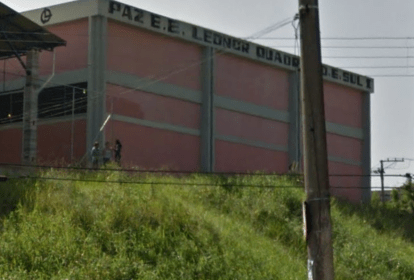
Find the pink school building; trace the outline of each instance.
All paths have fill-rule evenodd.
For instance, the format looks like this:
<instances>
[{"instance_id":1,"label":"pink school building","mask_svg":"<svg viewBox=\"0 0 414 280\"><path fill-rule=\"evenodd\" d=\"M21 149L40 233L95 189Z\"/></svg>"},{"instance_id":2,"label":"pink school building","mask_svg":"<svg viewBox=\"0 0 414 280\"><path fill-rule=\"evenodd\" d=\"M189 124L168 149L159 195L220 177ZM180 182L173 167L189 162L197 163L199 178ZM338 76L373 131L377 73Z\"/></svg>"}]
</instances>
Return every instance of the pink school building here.
<instances>
[{"instance_id":1,"label":"pink school building","mask_svg":"<svg viewBox=\"0 0 414 280\"><path fill-rule=\"evenodd\" d=\"M299 57L198 26L168 18L115 1L105 0L90 0L73 2L26 12L22 14L67 41L67 47L56 48L56 69L52 80L39 95L37 162L67 161L82 158L97 140L101 143L120 139L123 145L122 163L149 168L168 168L174 170L232 172L261 170L286 174L291 163L301 161L299 87ZM370 95L373 91L373 79L326 65L324 71L325 110L330 174L370 174ZM6 60L0 67L3 92L0 96L2 107L0 121L0 161L4 163L21 163L22 123L18 117L5 120L9 113L15 116L22 114L20 94L24 85L24 72L15 60ZM370 178L357 176L353 177L331 177L332 194L357 202L370 200ZM39 60L40 80L46 80L52 70L53 53L41 52Z\"/></svg>"}]
</instances>

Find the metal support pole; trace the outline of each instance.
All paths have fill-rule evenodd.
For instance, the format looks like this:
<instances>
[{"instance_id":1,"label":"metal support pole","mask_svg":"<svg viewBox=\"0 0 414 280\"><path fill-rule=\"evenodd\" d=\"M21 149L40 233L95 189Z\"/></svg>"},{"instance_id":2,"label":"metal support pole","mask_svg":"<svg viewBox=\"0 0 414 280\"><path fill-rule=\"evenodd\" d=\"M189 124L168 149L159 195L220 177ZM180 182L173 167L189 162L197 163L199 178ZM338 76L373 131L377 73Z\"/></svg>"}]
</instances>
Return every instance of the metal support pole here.
<instances>
[{"instance_id":1,"label":"metal support pole","mask_svg":"<svg viewBox=\"0 0 414 280\"><path fill-rule=\"evenodd\" d=\"M300 33L301 41L301 87L303 134L304 177L307 197L305 210L308 254L308 279L317 280L334 280L333 254L330 209L330 200L326 137L322 72L319 23L318 0L299 0Z\"/></svg>"},{"instance_id":2,"label":"metal support pole","mask_svg":"<svg viewBox=\"0 0 414 280\"><path fill-rule=\"evenodd\" d=\"M38 87L39 89L38 80L38 70L39 52L36 50L31 50L27 52L26 82L24 91L23 108L23 129L22 152L22 163L28 165L35 165L37 161L37 126L38 104Z\"/></svg>"},{"instance_id":3,"label":"metal support pole","mask_svg":"<svg viewBox=\"0 0 414 280\"><path fill-rule=\"evenodd\" d=\"M384 180L384 176L385 172L383 164L385 163L383 162L395 162L393 163L400 162L404 162L404 158L399 159L395 158L396 159L391 159L387 158L386 160L380 160L380 162L381 166L379 171L381 178L381 199L382 203L385 203L385 193Z\"/></svg>"},{"instance_id":4,"label":"metal support pole","mask_svg":"<svg viewBox=\"0 0 414 280\"><path fill-rule=\"evenodd\" d=\"M206 172L214 172L215 160L214 161L215 153L215 124L214 89L215 53L214 48L206 47L203 52L204 62L202 65L202 74L203 78L202 85L202 97L201 114L202 114L200 127L201 133L200 137L201 165L201 171Z\"/></svg>"},{"instance_id":5,"label":"metal support pole","mask_svg":"<svg viewBox=\"0 0 414 280\"><path fill-rule=\"evenodd\" d=\"M382 160L380 160L380 170L379 170L381 181L381 202L383 203L385 202L385 198L384 181L384 172L385 174L383 163L385 162Z\"/></svg>"},{"instance_id":6,"label":"metal support pole","mask_svg":"<svg viewBox=\"0 0 414 280\"><path fill-rule=\"evenodd\" d=\"M411 193L412 185L412 174L408 173L405 174L407 175L405 175L407 179L407 180L406 184L408 185L408 189Z\"/></svg>"}]
</instances>

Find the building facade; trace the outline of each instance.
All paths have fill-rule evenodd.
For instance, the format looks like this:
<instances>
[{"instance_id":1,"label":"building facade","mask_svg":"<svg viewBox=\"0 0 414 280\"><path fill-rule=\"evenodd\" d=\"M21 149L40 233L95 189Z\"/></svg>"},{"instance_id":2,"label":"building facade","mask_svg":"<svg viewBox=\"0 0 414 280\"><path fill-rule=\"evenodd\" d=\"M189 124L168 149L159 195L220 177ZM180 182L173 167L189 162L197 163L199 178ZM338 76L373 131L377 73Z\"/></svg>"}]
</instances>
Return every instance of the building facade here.
<instances>
[{"instance_id":1,"label":"building facade","mask_svg":"<svg viewBox=\"0 0 414 280\"><path fill-rule=\"evenodd\" d=\"M107 0L73 2L26 12L25 16L67 41L67 46L56 50L56 65L53 79L39 95L39 112L37 157L39 163L44 162L80 160L90 150L94 141L114 143L115 139L120 139L123 145L122 161L124 165L192 171L240 172L260 170L271 172L286 173L293 162L301 162L301 137L299 83L299 57L211 30L169 18L118 2ZM370 178L359 176L370 173L370 94L374 91L372 78L323 65L329 173L333 175L358 175L354 176L331 176L332 194L356 202L370 200ZM2 156L0 161L8 163L20 163L22 134L19 119L21 98L19 93L24 86L24 79L18 77L23 73L14 60L7 60L0 67L3 71L1 103L6 104L0 119L0 147ZM39 59L39 80L44 81L52 72L53 57L52 53L42 52Z\"/></svg>"}]
</instances>

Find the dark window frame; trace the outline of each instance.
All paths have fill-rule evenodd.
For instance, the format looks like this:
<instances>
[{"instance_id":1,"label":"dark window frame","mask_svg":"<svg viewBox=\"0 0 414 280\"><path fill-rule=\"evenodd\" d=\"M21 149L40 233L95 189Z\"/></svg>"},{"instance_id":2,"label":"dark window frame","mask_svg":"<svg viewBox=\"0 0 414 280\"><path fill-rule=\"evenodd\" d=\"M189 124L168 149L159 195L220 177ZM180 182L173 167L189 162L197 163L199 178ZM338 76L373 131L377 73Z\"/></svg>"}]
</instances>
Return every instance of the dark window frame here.
<instances>
[{"instance_id":1,"label":"dark window frame","mask_svg":"<svg viewBox=\"0 0 414 280\"><path fill-rule=\"evenodd\" d=\"M38 100L38 119L47 119L68 116L72 115L73 95L73 90L75 90L75 102L74 113L75 115L87 113L87 82L83 82L72 84L45 88L39 93ZM7 92L0 92L0 125L11 124L11 123L22 122L23 112L23 101L24 89L20 89Z\"/></svg>"},{"instance_id":2,"label":"dark window frame","mask_svg":"<svg viewBox=\"0 0 414 280\"><path fill-rule=\"evenodd\" d=\"M87 109L87 82L72 84L63 86L53 87L48 88L44 89L40 93L38 97L38 119L46 119L67 116L72 115L73 95L73 90L75 91L74 95L75 98L74 115L86 113Z\"/></svg>"}]
</instances>

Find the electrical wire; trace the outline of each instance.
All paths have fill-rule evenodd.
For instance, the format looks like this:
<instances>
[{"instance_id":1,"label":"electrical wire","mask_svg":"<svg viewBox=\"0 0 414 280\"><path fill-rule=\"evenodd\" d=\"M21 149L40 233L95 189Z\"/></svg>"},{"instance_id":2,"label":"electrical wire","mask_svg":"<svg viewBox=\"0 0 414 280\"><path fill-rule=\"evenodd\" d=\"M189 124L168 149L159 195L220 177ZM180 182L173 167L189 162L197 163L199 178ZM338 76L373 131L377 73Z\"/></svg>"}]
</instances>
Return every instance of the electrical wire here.
<instances>
[{"instance_id":1,"label":"electrical wire","mask_svg":"<svg viewBox=\"0 0 414 280\"><path fill-rule=\"evenodd\" d=\"M357 37L345 36L332 36L330 37L321 37L321 40L414 40L414 37L410 36L361 36ZM49 32L35 32L13 31L2 31L2 33L11 34L37 35L51 36ZM269 40L295 40L291 37L281 37L269 36L267 37L260 37L260 39ZM70 36L80 36L85 37L90 35L86 33L84 34L75 33L59 32L59 36L65 35ZM125 36L114 35L110 36L107 37L128 37L127 35ZM279 24L291 18L287 18L278 22ZM276 25L276 23L272 25Z\"/></svg>"},{"instance_id":2,"label":"electrical wire","mask_svg":"<svg viewBox=\"0 0 414 280\"><path fill-rule=\"evenodd\" d=\"M298 55L296 53L297 47L298 49L300 45L299 38L299 27L300 23L299 16L300 15L296 14L293 21L292 22L292 26L294 30L295 37L294 46L294 55ZM297 24L295 27L295 22L297 19Z\"/></svg>"},{"instance_id":3,"label":"electrical wire","mask_svg":"<svg viewBox=\"0 0 414 280\"><path fill-rule=\"evenodd\" d=\"M263 36L264 35L276 30L292 22L292 18L290 17L289 17L285 19L269 26L259 31L254 33L248 37L244 38L245 40L256 39Z\"/></svg>"},{"instance_id":4,"label":"electrical wire","mask_svg":"<svg viewBox=\"0 0 414 280\"><path fill-rule=\"evenodd\" d=\"M38 110L38 115L42 116L41 115L49 113L57 110L62 108L66 108L67 107L69 109L62 111L65 112L71 112L72 110L72 106L73 102L72 100L68 100L67 102L47 106L44 108L40 110ZM84 97L76 99L75 100L75 106L74 110L81 110L85 109L87 105L81 106L77 106L76 108L76 104L84 104L87 98L88 97ZM5 117L7 118L0 119L0 123L2 122L6 122L7 124L7 120L23 119L25 117L25 113L23 113L18 115L14 115L10 118L11 117ZM59 115L63 112L61 111L54 114L56 115L52 115L45 117L40 117L40 119L44 118L48 118L54 116ZM30 113L26 113L26 115L28 114Z\"/></svg>"},{"instance_id":5,"label":"electrical wire","mask_svg":"<svg viewBox=\"0 0 414 280\"><path fill-rule=\"evenodd\" d=\"M32 176L21 176L19 177L9 177L8 180L33 180L56 181L81 182L86 183L122 184L145 185L158 185L181 186L214 187L249 188L258 188L281 189L302 189L305 187L301 185L279 185L277 184L273 185L265 184L267 185L253 184L239 184L225 183L221 184L215 183L201 183L179 182L151 181L153 182L143 181L136 181L114 180L81 179L73 178L50 177ZM351 186L329 186L330 189L358 189L362 190L365 189L369 190L376 189L383 189L380 187L373 187ZM389 189L393 189L393 187L386 187Z\"/></svg>"},{"instance_id":6,"label":"electrical wire","mask_svg":"<svg viewBox=\"0 0 414 280\"><path fill-rule=\"evenodd\" d=\"M399 78L410 77L414 77L414 75L406 75L402 74L398 75L399 74L393 75L394 74L389 74L379 75L375 74L373 75L368 75L371 77L377 77L392 78L397 78L395 77Z\"/></svg>"},{"instance_id":7,"label":"electrical wire","mask_svg":"<svg viewBox=\"0 0 414 280\"><path fill-rule=\"evenodd\" d=\"M353 40L351 41L358 40L414 40L414 37L402 37L382 36L384 37L379 36L375 37L376 36L372 37L321 37L321 40ZM295 40L294 38L288 37L261 37L260 40Z\"/></svg>"},{"instance_id":8,"label":"electrical wire","mask_svg":"<svg viewBox=\"0 0 414 280\"><path fill-rule=\"evenodd\" d=\"M409 68L414 68L414 66L409 65L407 66L340 66L337 68L347 68L358 69L356 68L365 69L397 69L401 68L405 69L406 68L411 69Z\"/></svg>"},{"instance_id":9,"label":"electrical wire","mask_svg":"<svg viewBox=\"0 0 414 280\"><path fill-rule=\"evenodd\" d=\"M322 56L322 59L403 59L414 58L414 56Z\"/></svg>"},{"instance_id":10,"label":"electrical wire","mask_svg":"<svg viewBox=\"0 0 414 280\"><path fill-rule=\"evenodd\" d=\"M184 170L151 170L139 169L131 168L133 169L110 168L103 168L94 171L106 172L108 171L115 172L138 173L150 173L173 174L188 174L197 175L201 174L208 175L226 175L249 176L279 176L298 177L302 177L302 174L292 173L276 174L278 173L268 173L260 172L256 173L242 172L207 172ZM94 169L89 168L62 166L40 165L28 165L20 164L4 163L0 163L0 166L4 166L24 168L30 168L66 170L83 171L90 171ZM329 177L379 177L382 175L376 174L329 174ZM400 174L384 174L383 177L406 177L406 175Z\"/></svg>"},{"instance_id":11,"label":"electrical wire","mask_svg":"<svg viewBox=\"0 0 414 280\"><path fill-rule=\"evenodd\" d=\"M98 171L105 172L109 171L114 172L139 173L145 173L178 174L191 174L196 175L194 174L215 175L232 175L255 176L284 176L299 177L302 175L293 173L284 174L268 173L264 173L234 172L206 172L186 170L147 170L131 168L132 169L108 168L102 168ZM75 167L57 166L33 165L15 164L7 163L0 163L0 166L7 166L25 168L53 169L63 170L86 171L90 171L93 170L89 168Z\"/></svg>"},{"instance_id":12,"label":"electrical wire","mask_svg":"<svg viewBox=\"0 0 414 280\"><path fill-rule=\"evenodd\" d=\"M43 180L66 181L77 182L98 183L121 184L129 184L152 185L165 185L188 186L211 186L234 187L238 187L242 188L249 187L272 188L304 188L301 186L288 186L268 185L246 184L235 184L237 185L229 184L225 184L203 183L196 183L174 182L169 182L155 181L151 182L145 181L133 181L111 180L84 179L67 178L49 177L41 177L30 176L26 177L11 177L7 179L14 180Z\"/></svg>"},{"instance_id":13,"label":"electrical wire","mask_svg":"<svg viewBox=\"0 0 414 280\"><path fill-rule=\"evenodd\" d=\"M406 47L408 46L321 46L322 49L413 49L414 47L414 46ZM271 45L268 47L277 48L294 48L294 46L283 46L275 45Z\"/></svg>"}]
</instances>

